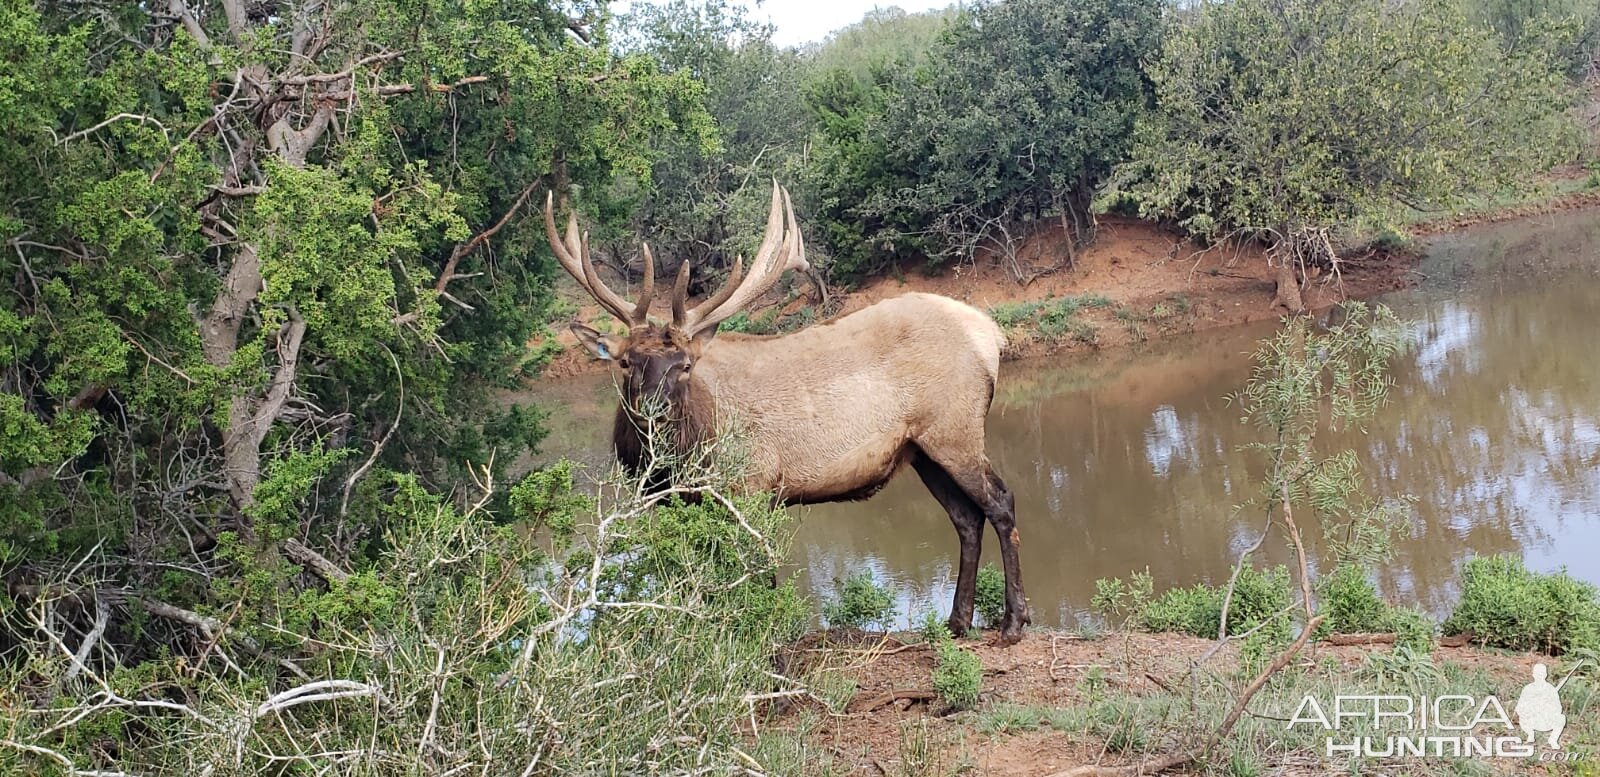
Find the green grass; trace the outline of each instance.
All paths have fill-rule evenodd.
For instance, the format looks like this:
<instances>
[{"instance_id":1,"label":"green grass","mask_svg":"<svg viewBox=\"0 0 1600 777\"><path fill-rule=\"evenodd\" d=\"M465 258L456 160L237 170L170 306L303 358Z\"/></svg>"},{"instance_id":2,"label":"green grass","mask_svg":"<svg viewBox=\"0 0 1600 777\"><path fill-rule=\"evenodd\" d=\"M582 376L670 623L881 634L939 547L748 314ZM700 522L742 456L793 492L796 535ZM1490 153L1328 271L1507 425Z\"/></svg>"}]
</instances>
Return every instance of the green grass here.
<instances>
[{"instance_id":1,"label":"green grass","mask_svg":"<svg viewBox=\"0 0 1600 777\"><path fill-rule=\"evenodd\" d=\"M1010 332L1027 327L1044 340L1057 341L1065 338L1091 345L1098 344L1098 330L1092 323L1082 319L1078 314L1085 310L1113 307L1114 302L1102 294L1089 293L1058 298L1048 297L1044 300L1001 303L990 308L989 313L992 319L1005 330Z\"/></svg>"}]
</instances>

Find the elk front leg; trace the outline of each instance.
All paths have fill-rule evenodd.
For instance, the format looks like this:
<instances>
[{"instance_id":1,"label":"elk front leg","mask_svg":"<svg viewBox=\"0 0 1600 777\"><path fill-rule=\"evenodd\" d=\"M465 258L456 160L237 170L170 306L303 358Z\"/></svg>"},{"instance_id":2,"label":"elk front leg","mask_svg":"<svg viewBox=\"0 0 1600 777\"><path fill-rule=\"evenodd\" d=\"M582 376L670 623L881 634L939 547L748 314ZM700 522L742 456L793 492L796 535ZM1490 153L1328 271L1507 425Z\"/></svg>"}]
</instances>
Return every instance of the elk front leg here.
<instances>
[{"instance_id":1,"label":"elk front leg","mask_svg":"<svg viewBox=\"0 0 1600 777\"><path fill-rule=\"evenodd\" d=\"M971 629L975 602L976 578L980 558L983 521L982 516L973 510L950 511L950 516L955 526L960 542L960 561L955 594L948 626L953 636L962 637Z\"/></svg>"}]
</instances>

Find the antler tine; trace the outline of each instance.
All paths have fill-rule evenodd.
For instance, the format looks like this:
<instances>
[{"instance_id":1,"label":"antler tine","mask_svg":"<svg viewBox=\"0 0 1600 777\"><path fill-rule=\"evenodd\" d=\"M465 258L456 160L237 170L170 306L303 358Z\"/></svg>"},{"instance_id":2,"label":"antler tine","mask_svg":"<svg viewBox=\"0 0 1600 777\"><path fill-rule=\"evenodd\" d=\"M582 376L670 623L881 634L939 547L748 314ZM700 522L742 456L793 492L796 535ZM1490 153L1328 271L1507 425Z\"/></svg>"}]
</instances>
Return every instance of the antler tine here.
<instances>
[{"instance_id":1,"label":"antler tine","mask_svg":"<svg viewBox=\"0 0 1600 777\"><path fill-rule=\"evenodd\" d=\"M620 320L631 321L630 311L625 300L607 287L598 277L591 262L587 242L587 233L580 236L575 212L569 214L567 229L564 239L557 233L554 217L553 191L547 193L544 221L548 241L559 263L584 289L591 297L611 314Z\"/></svg>"},{"instance_id":2,"label":"antler tine","mask_svg":"<svg viewBox=\"0 0 1600 777\"><path fill-rule=\"evenodd\" d=\"M680 263L671 300L672 318L672 325L682 331L689 326L691 319L685 311L687 299L687 293L691 272L691 262L687 258Z\"/></svg>"},{"instance_id":3,"label":"antler tine","mask_svg":"<svg viewBox=\"0 0 1600 777\"><path fill-rule=\"evenodd\" d=\"M648 313L655 289L655 260L647 243L643 243L642 250L645 266L643 286L639 300L632 312L629 323L633 326L641 326L647 323Z\"/></svg>"},{"instance_id":4,"label":"antler tine","mask_svg":"<svg viewBox=\"0 0 1600 777\"><path fill-rule=\"evenodd\" d=\"M717 325L767 291L786 270L809 268L804 256L804 246L788 193L774 179L772 200L766 233L756 256L751 263L751 272L741 280L733 276L716 297L699 307L690 314L689 334Z\"/></svg>"}]
</instances>

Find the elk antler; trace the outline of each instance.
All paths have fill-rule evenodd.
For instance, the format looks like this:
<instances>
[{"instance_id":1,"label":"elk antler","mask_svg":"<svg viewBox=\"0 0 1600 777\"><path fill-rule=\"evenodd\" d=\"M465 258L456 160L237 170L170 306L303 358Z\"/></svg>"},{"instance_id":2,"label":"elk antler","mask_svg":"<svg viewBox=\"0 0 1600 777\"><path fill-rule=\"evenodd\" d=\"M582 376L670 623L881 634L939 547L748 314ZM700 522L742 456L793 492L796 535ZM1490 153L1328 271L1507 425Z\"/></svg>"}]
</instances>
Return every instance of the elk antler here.
<instances>
[{"instance_id":1,"label":"elk antler","mask_svg":"<svg viewBox=\"0 0 1600 777\"><path fill-rule=\"evenodd\" d=\"M770 209L764 238L750 266L750 274L742 278L742 256L736 259L728 279L719 291L692 310L684 311L687 286L688 262L681 266L673 300L673 324L689 336L717 325L769 290L786 269L804 270L809 268L804 251L803 239L798 228L788 193L774 179Z\"/></svg>"},{"instance_id":2,"label":"elk antler","mask_svg":"<svg viewBox=\"0 0 1600 777\"><path fill-rule=\"evenodd\" d=\"M645 270L643 289L638 303L630 309L626 300L607 287L596 272L591 259L587 233L579 234L576 213L570 212L565 237L558 236L553 213L553 192L549 192L543 218L549 243L559 263L599 304L620 321L626 321L631 326L644 325L654 292L654 262L648 246L644 246Z\"/></svg>"}]
</instances>

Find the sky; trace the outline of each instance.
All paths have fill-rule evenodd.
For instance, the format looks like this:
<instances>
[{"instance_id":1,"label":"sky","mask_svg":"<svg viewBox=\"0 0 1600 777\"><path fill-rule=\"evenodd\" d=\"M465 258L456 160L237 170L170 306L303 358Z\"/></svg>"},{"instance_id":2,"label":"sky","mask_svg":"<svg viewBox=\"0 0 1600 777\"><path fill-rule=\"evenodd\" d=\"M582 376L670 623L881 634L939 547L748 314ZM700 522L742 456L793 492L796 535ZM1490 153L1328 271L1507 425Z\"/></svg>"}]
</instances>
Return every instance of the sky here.
<instances>
[{"instance_id":1,"label":"sky","mask_svg":"<svg viewBox=\"0 0 1600 777\"><path fill-rule=\"evenodd\" d=\"M759 4L754 0L739 0L750 9L753 18L770 20L775 27L774 42L781 46L790 46L813 41L820 41L830 32L858 21L873 7L899 7L908 12L917 12L948 6L953 0L762 0Z\"/></svg>"}]
</instances>

